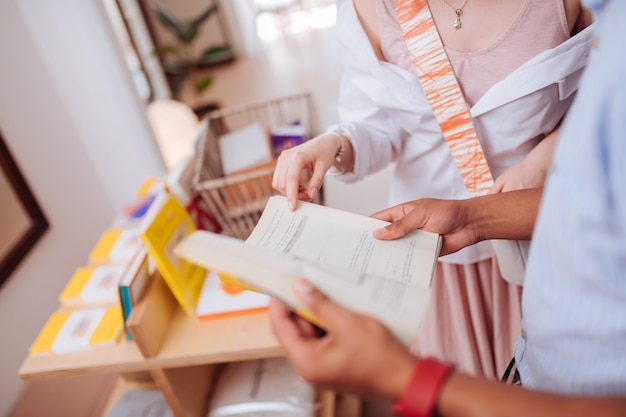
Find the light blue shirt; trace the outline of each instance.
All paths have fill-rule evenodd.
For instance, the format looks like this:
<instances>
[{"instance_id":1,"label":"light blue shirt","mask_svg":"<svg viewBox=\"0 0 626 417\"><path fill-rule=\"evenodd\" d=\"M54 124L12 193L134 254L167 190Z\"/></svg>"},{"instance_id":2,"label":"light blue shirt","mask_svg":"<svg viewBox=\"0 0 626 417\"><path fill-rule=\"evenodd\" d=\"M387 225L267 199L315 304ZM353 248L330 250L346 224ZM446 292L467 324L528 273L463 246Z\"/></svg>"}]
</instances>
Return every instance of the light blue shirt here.
<instances>
[{"instance_id":1,"label":"light blue shirt","mask_svg":"<svg viewBox=\"0 0 626 417\"><path fill-rule=\"evenodd\" d=\"M626 43L626 0L588 0L584 4L594 12L596 41L576 99L566 118L554 157L554 167L549 175L531 247L523 296L523 332L516 348L516 360L524 386L558 393L603 395L626 394Z\"/></svg>"}]
</instances>

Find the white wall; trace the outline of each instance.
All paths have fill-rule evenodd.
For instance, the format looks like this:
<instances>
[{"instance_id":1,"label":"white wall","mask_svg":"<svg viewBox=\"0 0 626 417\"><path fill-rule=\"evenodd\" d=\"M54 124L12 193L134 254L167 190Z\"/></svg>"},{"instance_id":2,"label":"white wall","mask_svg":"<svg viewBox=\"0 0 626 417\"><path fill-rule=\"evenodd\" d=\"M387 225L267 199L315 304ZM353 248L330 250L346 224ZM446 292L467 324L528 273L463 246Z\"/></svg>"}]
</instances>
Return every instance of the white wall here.
<instances>
[{"instance_id":1,"label":"white wall","mask_svg":"<svg viewBox=\"0 0 626 417\"><path fill-rule=\"evenodd\" d=\"M163 172L164 167L151 133L142 104L136 94L121 54L107 25L104 12L98 0L2 0L0 4L0 50L4 51L0 64L0 130L17 163L51 224L48 231L0 290L0 333L2 337L0 357L0 415L6 416L24 386L17 373L30 345L49 315L58 306L56 298L75 268L85 262L89 251L103 230L110 225L116 210L129 200L143 179L149 175Z\"/></svg>"},{"instance_id":2,"label":"white wall","mask_svg":"<svg viewBox=\"0 0 626 417\"><path fill-rule=\"evenodd\" d=\"M101 233L112 221L115 211L130 199L136 188L146 176L161 172L164 167L148 125L143 106L136 94L122 56L104 19L105 14L99 0L1 0L0 5L0 50L4 51L0 63L0 129L27 181L51 224L48 231L0 290L0 416L6 416L23 388L18 371L30 345L49 315L58 305L56 298L76 267L84 263L89 251ZM388 170L361 183L348 186L337 184L326 187L327 204L368 215L385 207ZM238 46L245 52L253 46L240 38ZM231 13L247 0L233 0Z\"/></svg>"},{"instance_id":3,"label":"white wall","mask_svg":"<svg viewBox=\"0 0 626 417\"><path fill-rule=\"evenodd\" d=\"M252 54L256 52L260 45L257 37L256 14L253 1L249 0L221 0L217 2L220 8L224 31L228 41L237 56Z\"/></svg>"}]
</instances>

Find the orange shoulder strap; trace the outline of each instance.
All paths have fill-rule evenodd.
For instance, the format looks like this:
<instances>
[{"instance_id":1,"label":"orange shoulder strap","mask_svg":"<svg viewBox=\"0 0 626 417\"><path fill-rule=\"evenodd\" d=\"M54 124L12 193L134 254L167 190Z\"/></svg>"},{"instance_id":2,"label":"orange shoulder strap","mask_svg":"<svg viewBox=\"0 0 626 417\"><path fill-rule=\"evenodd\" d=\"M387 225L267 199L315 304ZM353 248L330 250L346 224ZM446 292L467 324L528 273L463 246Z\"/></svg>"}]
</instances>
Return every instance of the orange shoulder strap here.
<instances>
[{"instance_id":1,"label":"orange shoulder strap","mask_svg":"<svg viewBox=\"0 0 626 417\"><path fill-rule=\"evenodd\" d=\"M426 0L398 0L396 10L408 49L425 93L467 188L474 195L485 194L494 183L464 97L449 61Z\"/></svg>"}]
</instances>

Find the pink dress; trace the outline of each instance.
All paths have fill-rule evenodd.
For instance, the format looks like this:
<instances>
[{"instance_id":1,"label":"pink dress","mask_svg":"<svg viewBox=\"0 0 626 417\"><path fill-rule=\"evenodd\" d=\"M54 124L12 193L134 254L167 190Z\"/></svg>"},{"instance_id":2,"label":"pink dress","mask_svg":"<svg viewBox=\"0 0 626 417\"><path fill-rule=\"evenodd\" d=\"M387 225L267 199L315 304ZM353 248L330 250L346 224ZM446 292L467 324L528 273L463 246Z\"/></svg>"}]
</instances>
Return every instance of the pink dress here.
<instances>
[{"instance_id":1,"label":"pink dress","mask_svg":"<svg viewBox=\"0 0 626 417\"><path fill-rule=\"evenodd\" d=\"M413 348L415 353L422 356L431 356L456 363L458 369L467 373L492 379L500 378L513 355L513 349L521 328L521 287L510 284L501 277L495 257L473 263L459 264L439 262L434 276L432 298L421 329ZM570 37L564 8L562 0L526 0L510 28L488 47L471 53L462 53L446 49L450 60L468 103L472 106L493 85L505 78L508 74L539 53L559 45ZM377 1L381 38L381 47L386 60L408 71L415 72L392 5L389 0Z\"/></svg>"}]
</instances>

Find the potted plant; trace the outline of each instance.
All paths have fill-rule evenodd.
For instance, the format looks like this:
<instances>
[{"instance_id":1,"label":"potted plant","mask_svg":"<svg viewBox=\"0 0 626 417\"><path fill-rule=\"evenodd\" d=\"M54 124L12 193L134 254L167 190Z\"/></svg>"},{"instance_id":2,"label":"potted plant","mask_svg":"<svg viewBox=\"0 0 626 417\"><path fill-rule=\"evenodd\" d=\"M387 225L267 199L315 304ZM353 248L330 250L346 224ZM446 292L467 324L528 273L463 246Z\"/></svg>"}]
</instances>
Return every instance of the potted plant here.
<instances>
[{"instance_id":1,"label":"potted plant","mask_svg":"<svg viewBox=\"0 0 626 417\"><path fill-rule=\"evenodd\" d=\"M197 16L189 19L180 19L162 5L158 4L155 7L155 13L160 23L175 36L177 44L168 44L159 46L155 51L163 60L164 69L168 77L174 97L179 93L183 85L188 79L192 80L194 89L198 94L204 91L213 83L213 78L210 74L199 75L198 70L214 64L225 62L233 58L232 49L227 45L222 44L209 46L198 55L194 54L194 44L198 38L201 28L218 9L216 4L211 5Z\"/></svg>"}]
</instances>

